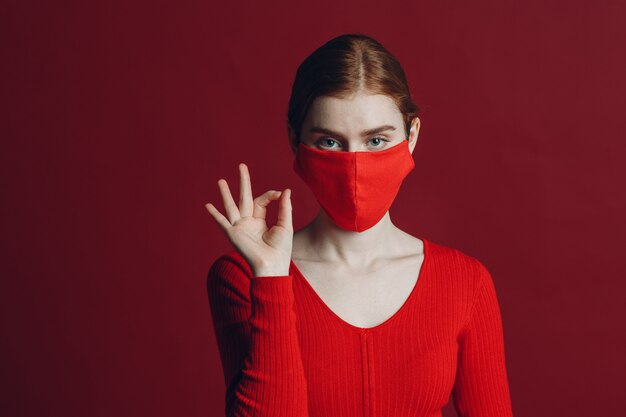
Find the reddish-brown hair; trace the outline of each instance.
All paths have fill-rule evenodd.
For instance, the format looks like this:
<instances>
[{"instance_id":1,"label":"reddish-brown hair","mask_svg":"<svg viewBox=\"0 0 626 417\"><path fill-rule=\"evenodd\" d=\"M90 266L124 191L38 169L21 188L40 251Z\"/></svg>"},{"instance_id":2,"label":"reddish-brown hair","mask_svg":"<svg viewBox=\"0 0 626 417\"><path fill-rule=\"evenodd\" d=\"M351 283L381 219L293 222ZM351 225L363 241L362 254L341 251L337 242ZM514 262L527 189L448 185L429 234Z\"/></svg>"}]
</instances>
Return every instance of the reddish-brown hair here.
<instances>
[{"instance_id":1,"label":"reddish-brown hair","mask_svg":"<svg viewBox=\"0 0 626 417\"><path fill-rule=\"evenodd\" d=\"M325 43L308 56L298 67L292 89L288 107L287 123L296 133L296 146L300 142L301 127L311 104L316 97L324 95L341 98L361 90L371 94L383 94L392 98L403 115L408 137L411 122L417 116L419 109L412 100L405 74L398 60L380 43L371 37L360 33L351 33L338 36Z\"/></svg>"}]
</instances>

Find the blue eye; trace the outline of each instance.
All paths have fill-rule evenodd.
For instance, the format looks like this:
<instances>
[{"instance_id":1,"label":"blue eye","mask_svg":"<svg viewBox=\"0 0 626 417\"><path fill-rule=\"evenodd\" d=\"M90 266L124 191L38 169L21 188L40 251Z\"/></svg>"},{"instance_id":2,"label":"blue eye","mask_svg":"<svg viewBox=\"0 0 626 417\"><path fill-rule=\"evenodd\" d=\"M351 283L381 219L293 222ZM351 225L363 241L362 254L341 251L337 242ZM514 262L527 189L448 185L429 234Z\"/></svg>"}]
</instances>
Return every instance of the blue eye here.
<instances>
[{"instance_id":1,"label":"blue eye","mask_svg":"<svg viewBox=\"0 0 626 417\"><path fill-rule=\"evenodd\" d=\"M322 138L316 142L320 147L325 148L330 148L334 147L332 145L338 143L334 140L329 138Z\"/></svg>"},{"instance_id":2,"label":"blue eye","mask_svg":"<svg viewBox=\"0 0 626 417\"><path fill-rule=\"evenodd\" d=\"M382 137L375 137L371 139L370 142L374 141L378 141L375 145L375 147L382 147L378 145L382 145L382 142L390 142L390 141Z\"/></svg>"},{"instance_id":3,"label":"blue eye","mask_svg":"<svg viewBox=\"0 0 626 417\"><path fill-rule=\"evenodd\" d=\"M336 149L341 147L341 143L329 137L322 137L315 142L315 143L319 148L324 149ZM377 136L372 138L368 142L369 146L373 148L385 148L385 142L392 142L384 137Z\"/></svg>"}]
</instances>

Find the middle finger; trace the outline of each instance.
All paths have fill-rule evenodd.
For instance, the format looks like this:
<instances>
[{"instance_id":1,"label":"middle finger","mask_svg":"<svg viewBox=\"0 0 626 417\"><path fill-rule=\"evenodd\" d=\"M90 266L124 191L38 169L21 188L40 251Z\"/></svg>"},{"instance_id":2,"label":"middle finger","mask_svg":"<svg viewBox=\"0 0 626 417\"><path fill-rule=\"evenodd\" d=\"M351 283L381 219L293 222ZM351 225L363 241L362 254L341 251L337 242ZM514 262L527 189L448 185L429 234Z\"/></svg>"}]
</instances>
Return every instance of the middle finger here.
<instances>
[{"instance_id":1,"label":"middle finger","mask_svg":"<svg viewBox=\"0 0 626 417\"><path fill-rule=\"evenodd\" d=\"M253 201L250 177L249 171L247 166L244 162L239 164L240 176L240 191L239 210L242 217L249 217L253 215Z\"/></svg>"}]
</instances>

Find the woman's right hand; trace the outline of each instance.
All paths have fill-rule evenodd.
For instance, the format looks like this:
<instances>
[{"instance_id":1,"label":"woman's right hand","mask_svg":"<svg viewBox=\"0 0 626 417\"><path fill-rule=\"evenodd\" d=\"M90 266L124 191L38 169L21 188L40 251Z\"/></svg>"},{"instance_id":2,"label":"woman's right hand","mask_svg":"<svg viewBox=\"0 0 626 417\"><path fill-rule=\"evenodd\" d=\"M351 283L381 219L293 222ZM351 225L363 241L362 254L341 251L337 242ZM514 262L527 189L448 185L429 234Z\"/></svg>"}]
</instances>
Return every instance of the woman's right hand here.
<instances>
[{"instance_id":1,"label":"woman's right hand","mask_svg":"<svg viewBox=\"0 0 626 417\"><path fill-rule=\"evenodd\" d=\"M225 179L219 179L218 184L224 205L227 218L219 212L213 204L207 202L205 206L232 243L248 263L255 276L281 276L289 274L289 270L293 240L292 211L290 196L292 190L288 188L283 191L269 190L253 199L249 172L246 164L240 162L239 166L240 180L240 191L239 208L235 203ZM277 224L268 229L266 222L266 208L272 200L279 200Z\"/></svg>"}]
</instances>

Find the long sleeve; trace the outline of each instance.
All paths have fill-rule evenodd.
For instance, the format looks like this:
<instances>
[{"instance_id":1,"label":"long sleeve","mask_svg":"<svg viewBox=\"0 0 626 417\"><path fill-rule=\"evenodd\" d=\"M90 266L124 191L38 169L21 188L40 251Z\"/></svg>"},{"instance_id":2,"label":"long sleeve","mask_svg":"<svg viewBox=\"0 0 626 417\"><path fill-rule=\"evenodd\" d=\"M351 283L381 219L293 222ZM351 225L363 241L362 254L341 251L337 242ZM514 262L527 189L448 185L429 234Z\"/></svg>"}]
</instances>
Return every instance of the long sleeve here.
<instances>
[{"instance_id":1,"label":"long sleeve","mask_svg":"<svg viewBox=\"0 0 626 417\"><path fill-rule=\"evenodd\" d=\"M293 417L308 417L307 389L297 333L292 282L292 275L254 277L249 267L241 258L226 254L217 259L210 268L207 281L207 288L214 329L221 359L226 387L226 417L288 416Z\"/></svg>"},{"instance_id":2,"label":"long sleeve","mask_svg":"<svg viewBox=\"0 0 626 417\"><path fill-rule=\"evenodd\" d=\"M500 309L493 281L489 272L483 265L479 263L480 278L473 306L466 324L459 336L459 348L456 380L453 390L453 402L458 414L462 417L509 417L513 415L505 361L505 356L503 332Z\"/></svg>"}]
</instances>

